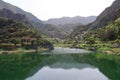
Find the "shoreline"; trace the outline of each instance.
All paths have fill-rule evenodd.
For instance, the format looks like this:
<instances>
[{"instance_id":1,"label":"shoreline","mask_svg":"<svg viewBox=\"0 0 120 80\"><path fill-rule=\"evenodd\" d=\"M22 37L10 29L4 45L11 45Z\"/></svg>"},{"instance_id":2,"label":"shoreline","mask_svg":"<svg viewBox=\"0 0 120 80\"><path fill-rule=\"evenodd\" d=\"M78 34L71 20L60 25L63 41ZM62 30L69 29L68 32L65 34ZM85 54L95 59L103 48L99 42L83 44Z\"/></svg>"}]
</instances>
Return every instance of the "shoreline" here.
<instances>
[{"instance_id":1,"label":"shoreline","mask_svg":"<svg viewBox=\"0 0 120 80\"><path fill-rule=\"evenodd\" d=\"M94 47L93 46L94 49L92 50L88 48L90 47L82 47L74 46L70 46L70 48L76 48L88 50L92 51L99 52L107 54L120 55L120 48L116 48L104 49L105 48L107 47L100 48L102 49L97 49Z\"/></svg>"},{"instance_id":2,"label":"shoreline","mask_svg":"<svg viewBox=\"0 0 120 80\"><path fill-rule=\"evenodd\" d=\"M23 50L17 49L19 50L0 50L0 54L11 54L24 53L33 53L31 52L35 53L36 51L37 50L31 49L27 50ZM40 49L39 49L37 52L41 52L48 51L50 49L44 48Z\"/></svg>"}]
</instances>

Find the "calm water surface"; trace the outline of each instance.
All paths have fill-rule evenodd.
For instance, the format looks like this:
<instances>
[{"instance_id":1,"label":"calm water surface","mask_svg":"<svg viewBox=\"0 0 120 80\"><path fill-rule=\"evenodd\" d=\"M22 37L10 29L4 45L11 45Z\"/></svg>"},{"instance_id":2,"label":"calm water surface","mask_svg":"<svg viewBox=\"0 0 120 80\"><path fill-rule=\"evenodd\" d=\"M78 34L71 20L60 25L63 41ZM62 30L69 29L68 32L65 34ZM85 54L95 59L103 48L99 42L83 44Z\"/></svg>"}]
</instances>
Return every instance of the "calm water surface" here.
<instances>
[{"instance_id":1,"label":"calm water surface","mask_svg":"<svg viewBox=\"0 0 120 80\"><path fill-rule=\"evenodd\" d=\"M109 57L111 58L102 58L99 56L96 57L97 53L91 53L88 51L82 49L68 48L55 48L55 50L42 53L38 54L34 53L21 54L5 55L0 55L0 80L120 80L120 76L119 78L120 72L120 66L119 62L120 58L119 57L115 58Z\"/></svg>"},{"instance_id":2,"label":"calm water surface","mask_svg":"<svg viewBox=\"0 0 120 80\"><path fill-rule=\"evenodd\" d=\"M90 53L90 51L85 50L81 49L71 48L65 48L57 47L59 48L55 48L53 51L42 53L45 54L52 54L51 57L48 58L48 60L52 60L54 63L50 65L44 66L40 69L32 76L27 78L26 80L108 80L108 79L104 74L100 72L98 68L92 65L84 63L80 63L76 62L72 56L70 55L64 55L60 56L62 55L57 56L53 54L77 54Z\"/></svg>"},{"instance_id":3,"label":"calm water surface","mask_svg":"<svg viewBox=\"0 0 120 80\"><path fill-rule=\"evenodd\" d=\"M57 47L53 50L48 52L44 52L43 54L78 54L89 53L91 52L83 49L71 48L67 48Z\"/></svg>"}]
</instances>

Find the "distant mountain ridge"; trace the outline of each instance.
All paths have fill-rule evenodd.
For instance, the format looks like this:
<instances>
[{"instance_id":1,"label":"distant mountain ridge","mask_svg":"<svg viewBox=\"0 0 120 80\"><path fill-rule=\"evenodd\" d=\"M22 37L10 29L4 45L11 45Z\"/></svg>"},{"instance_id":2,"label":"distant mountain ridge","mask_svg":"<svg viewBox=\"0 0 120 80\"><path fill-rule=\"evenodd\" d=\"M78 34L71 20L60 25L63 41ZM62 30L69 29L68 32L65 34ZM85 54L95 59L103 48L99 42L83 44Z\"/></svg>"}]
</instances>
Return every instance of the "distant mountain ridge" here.
<instances>
[{"instance_id":1,"label":"distant mountain ridge","mask_svg":"<svg viewBox=\"0 0 120 80\"><path fill-rule=\"evenodd\" d=\"M54 36L57 37L61 37L61 34L64 33L55 27L54 26L54 25L45 24L40 20L36 17L30 13L23 10L18 7L15 6L1 0L0 1L0 17L11 19L13 19L21 22L25 22L26 24L26 22L40 32L46 35L48 35L48 37L50 37L54 35L52 34L48 34L54 32L55 33Z\"/></svg>"},{"instance_id":2,"label":"distant mountain ridge","mask_svg":"<svg viewBox=\"0 0 120 80\"><path fill-rule=\"evenodd\" d=\"M60 25L71 24L75 24L80 23L84 25L92 22L96 19L96 16L83 17L79 16L74 16L76 17L68 17L56 18L50 19L46 21L43 22L46 23L56 25Z\"/></svg>"},{"instance_id":3,"label":"distant mountain ridge","mask_svg":"<svg viewBox=\"0 0 120 80\"><path fill-rule=\"evenodd\" d=\"M93 22L96 18L96 16L83 17L79 16L74 16L76 17L68 17L56 18L50 19L46 21L43 22L46 24L50 24L54 25L54 27L61 29L66 33L64 34L71 34L69 33L73 32L73 30L77 27L81 25L83 25Z\"/></svg>"}]
</instances>

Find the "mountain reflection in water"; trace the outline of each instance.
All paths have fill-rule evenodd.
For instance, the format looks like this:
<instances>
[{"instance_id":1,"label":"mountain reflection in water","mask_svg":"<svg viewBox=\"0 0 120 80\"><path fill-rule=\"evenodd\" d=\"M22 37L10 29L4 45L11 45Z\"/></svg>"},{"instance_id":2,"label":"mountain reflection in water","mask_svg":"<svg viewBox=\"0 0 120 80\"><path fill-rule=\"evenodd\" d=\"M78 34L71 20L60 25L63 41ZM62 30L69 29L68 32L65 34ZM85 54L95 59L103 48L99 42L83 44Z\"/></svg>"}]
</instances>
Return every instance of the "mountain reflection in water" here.
<instances>
[{"instance_id":1,"label":"mountain reflection in water","mask_svg":"<svg viewBox=\"0 0 120 80\"><path fill-rule=\"evenodd\" d=\"M86 54L44 54L27 53L23 54L4 55L0 55L0 80L110 80L108 79L115 80L119 80L120 78L120 62L119 64L120 57L118 56L116 57L112 55L108 55L100 53ZM47 53L49 53L48 51Z\"/></svg>"}]
</instances>

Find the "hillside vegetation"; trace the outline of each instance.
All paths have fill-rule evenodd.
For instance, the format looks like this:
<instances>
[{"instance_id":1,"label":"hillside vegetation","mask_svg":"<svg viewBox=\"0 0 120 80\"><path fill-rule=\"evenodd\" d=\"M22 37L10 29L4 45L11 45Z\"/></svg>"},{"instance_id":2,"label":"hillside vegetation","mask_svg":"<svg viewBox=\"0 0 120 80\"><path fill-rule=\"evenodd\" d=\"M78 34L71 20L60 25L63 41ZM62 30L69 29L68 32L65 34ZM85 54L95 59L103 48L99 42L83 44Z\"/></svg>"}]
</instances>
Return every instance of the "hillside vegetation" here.
<instances>
[{"instance_id":1,"label":"hillside vegetation","mask_svg":"<svg viewBox=\"0 0 120 80\"><path fill-rule=\"evenodd\" d=\"M120 55L120 0L115 0L110 7L106 8L97 18L95 21L89 24L85 25L78 26L71 34L72 35L69 35L65 41L65 43L72 43L74 47L84 48L96 51L100 51L112 54L116 54Z\"/></svg>"},{"instance_id":2,"label":"hillside vegetation","mask_svg":"<svg viewBox=\"0 0 120 80\"><path fill-rule=\"evenodd\" d=\"M101 28L96 29L94 30L90 30L87 32L81 32L81 34L77 34L76 37L74 34L74 37L69 37L68 40L66 39L67 41L66 42L74 44L72 45L80 48L88 49L96 51L96 50L99 51L105 52L111 54L115 54L120 55L120 18L118 18L118 19L108 24L108 25Z\"/></svg>"},{"instance_id":3,"label":"hillside vegetation","mask_svg":"<svg viewBox=\"0 0 120 80\"><path fill-rule=\"evenodd\" d=\"M35 29L31 28L27 25L19 22L12 19L2 18L0 18L0 49L7 50L15 50L19 48L30 49L37 49L39 47L50 48L48 49L52 48L51 49L53 48L51 43L45 39L42 38L41 34L38 33Z\"/></svg>"}]
</instances>

